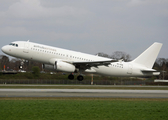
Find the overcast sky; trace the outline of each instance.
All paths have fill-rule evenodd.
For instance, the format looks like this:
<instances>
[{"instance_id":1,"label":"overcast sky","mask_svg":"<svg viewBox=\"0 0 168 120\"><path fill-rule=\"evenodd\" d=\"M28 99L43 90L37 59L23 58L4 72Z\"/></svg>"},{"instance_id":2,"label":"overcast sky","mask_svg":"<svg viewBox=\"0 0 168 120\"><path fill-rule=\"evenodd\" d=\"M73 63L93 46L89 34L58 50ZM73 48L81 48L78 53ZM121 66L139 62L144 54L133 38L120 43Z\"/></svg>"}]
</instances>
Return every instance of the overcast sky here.
<instances>
[{"instance_id":1,"label":"overcast sky","mask_svg":"<svg viewBox=\"0 0 168 120\"><path fill-rule=\"evenodd\" d=\"M155 42L159 42L163 43L163 46L158 57L168 58L168 0L4 0L0 2L0 48L4 45L8 44L13 41L24 41L31 40L29 41L73 50L93 54L100 52L104 52L110 55L116 51L123 51L131 55L133 60L136 57L152 44ZM0 54L4 54L1 52L0 50Z\"/></svg>"}]
</instances>

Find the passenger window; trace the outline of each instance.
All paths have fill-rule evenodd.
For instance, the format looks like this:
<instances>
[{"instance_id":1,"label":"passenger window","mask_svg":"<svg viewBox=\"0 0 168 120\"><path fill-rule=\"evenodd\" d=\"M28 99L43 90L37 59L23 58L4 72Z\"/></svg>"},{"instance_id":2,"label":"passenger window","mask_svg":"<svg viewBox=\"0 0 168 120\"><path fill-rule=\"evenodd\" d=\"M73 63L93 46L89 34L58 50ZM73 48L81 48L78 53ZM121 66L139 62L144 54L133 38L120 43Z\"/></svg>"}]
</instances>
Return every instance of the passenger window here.
<instances>
[{"instance_id":1,"label":"passenger window","mask_svg":"<svg viewBox=\"0 0 168 120\"><path fill-rule=\"evenodd\" d=\"M18 47L18 44L16 44L16 47Z\"/></svg>"}]
</instances>

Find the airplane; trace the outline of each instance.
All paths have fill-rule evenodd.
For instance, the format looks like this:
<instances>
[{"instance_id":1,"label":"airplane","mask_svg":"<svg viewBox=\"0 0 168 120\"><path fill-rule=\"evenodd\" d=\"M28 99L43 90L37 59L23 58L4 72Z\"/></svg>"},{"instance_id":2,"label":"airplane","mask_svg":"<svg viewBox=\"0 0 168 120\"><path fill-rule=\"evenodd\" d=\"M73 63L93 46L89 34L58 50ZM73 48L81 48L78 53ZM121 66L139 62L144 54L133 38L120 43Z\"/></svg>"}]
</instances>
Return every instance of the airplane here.
<instances>
[{"instance_id":1,"label":"airplane","mask_svg":"<svg viewBox=\"0 0 168 120\"><path fill-rule=\"evenodd\" d=\"M109 76L130 77L142 77L149 76L158 75L161 73L153 69L152 70L155 61L159 53L162 46L162 43L155 42L141 54L136 58L132 61L128 62L125 62L122 60L117 61L113 59L107 58L102 57L74 51L45 45L31 42L27 41L16 41L2 47L1 50L5 53L11 56L25 60L35 61L43 63L42 64L42 68L54 71L60 71L69 73L71 74L67 77L71 80L75 79L73 73L78 73L80 74L76 77L78 81L82 81L84 78L82 74L80 73L87 73L105 75Z\"/></svg>"}]
</instances>

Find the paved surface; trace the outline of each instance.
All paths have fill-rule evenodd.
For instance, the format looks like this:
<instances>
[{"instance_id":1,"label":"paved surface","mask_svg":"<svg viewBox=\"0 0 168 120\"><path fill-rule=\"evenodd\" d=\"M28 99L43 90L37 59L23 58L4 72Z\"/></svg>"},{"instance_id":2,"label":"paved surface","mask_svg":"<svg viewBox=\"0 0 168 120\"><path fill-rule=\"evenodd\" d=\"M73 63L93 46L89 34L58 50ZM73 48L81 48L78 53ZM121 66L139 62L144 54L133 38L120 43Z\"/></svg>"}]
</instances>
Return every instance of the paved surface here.
<instances>
[{"instance_id":1,"label":"paved surface","mask_svg":"<svg viewBox=\"0 0 168 120\"><path fill-rule=\"evenodd\" d=\"M89 97L112 98L168 98L168 90L118 90L96 89L0 89L0 97Z\"/></svg>"},{"instance_id":2,"label":"paved surface","mask_svg":"<svg viewBox=\"0 0 168 120\"><path fill-rule=\"evenodd\" d=\"M168 88L168 86L147 86L143 85L145 86L137 85L42 85L36 84L38 85L32 84L0 84L0 86L45 86L43 87L48 86L71 86L86 87L94 87L92 88L97 87L139 87L144 88L142 87L149 88Z\"/></svg>"}]
</instances>

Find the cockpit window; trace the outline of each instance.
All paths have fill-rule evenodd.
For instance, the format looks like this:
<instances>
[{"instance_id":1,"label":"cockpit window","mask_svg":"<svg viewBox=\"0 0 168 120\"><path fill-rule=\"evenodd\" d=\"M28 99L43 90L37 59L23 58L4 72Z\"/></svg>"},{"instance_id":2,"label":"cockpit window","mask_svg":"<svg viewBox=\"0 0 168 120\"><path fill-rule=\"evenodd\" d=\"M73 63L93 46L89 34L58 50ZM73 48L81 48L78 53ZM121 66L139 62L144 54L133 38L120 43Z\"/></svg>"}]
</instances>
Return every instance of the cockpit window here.
<instances>
[{"instance_id":1,"label":"cockpit window","mask_svg":"<svg viewBox=\"0 0 168 120\"><path fill-rule=\"evenodd\" d=\"M8 44L16 47L18 47L18 44L12 43Z\"/></svg>"}]
</instances>

